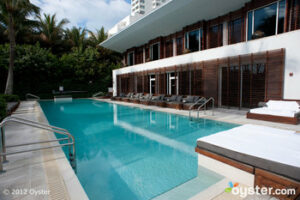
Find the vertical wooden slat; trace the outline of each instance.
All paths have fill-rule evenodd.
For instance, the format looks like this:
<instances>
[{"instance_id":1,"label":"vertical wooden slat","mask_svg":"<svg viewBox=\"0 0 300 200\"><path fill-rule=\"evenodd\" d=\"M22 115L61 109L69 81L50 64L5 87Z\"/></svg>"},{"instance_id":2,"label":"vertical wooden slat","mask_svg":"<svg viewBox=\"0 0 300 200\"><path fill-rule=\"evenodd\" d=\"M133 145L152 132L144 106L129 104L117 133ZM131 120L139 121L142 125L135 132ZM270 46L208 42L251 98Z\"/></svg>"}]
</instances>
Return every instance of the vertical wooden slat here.
<instances>
[{"instance_id":1,"label":"vertical wooden slat","mask_svg":"<svg viewBox=\"0 0 300 200\"><path fill-rule=\"evenodd\" d=\"M266 89L265 90L265 96L264 98L265 102L269 99L267 98L268 96L268 77L269 63L269 51L267 51L266 54L266 72L265 85Z\"/></svg>"},{"instance_id":2,"label":"vertical wooden slat","mask_svg":"<svg viewBox=\"0 0 300 200\"><path fill-rule=\"evenodd\" d=\"M253 77L253 72L252 74L253 70L253 63L254 65L253 56L253 52L251 55L251 65L250 70L251 68L250 72L251 70L250 75L250 107L252 107L252 89L253 91L252 87Z\"/></svg>"},{"instance_id":3,"label":"vertical wooden slat","mask_svg":"<svg viewBox=\"0 0 300 200\"><path fill-rule=\"evenodd\" d=\"M242 57L238 56L238 80L239 78L238 85L238 93L237 97L238 107L241 108L241 91L240 93L241 89L241 58Z\"/></svg>"},{"instance_id":4,"label":"vertical wooden slat","mask_svg":"<svg viewBox=\"0 0 300 200\"><path fill-rule=\"evenodd\" d=\"M288 30L288 23L289 19L288 21L289 11L289 0L286 0L285 16L284 25L284 32L287 32Z\"/></svg>"},{"instance_id":5,"label":"vertical wooden slat","mask_svg":"<svg viewBox=\"0 0 300 200\"><path fill-rule=\"evenodd\" d=\"M227 74L227 105L229 109L229 92L230 94L229 89L230 89L229 86L230 75L229 71L230 67L230 58L228 58Z\"/></svg>"}]
</instances>

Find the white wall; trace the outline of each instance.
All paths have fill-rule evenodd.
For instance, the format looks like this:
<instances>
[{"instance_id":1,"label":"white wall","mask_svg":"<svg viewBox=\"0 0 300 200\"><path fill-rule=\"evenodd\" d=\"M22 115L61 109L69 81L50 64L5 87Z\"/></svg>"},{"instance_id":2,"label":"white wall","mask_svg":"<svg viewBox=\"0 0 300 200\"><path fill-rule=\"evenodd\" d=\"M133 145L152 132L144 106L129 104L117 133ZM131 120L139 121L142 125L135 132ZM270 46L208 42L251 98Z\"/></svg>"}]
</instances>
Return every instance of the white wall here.
<instances>
[{"instance_id":1,"label":"white wall","mask_svg":"<svg viewBox=\"0 0 300 200\"><path fill-rule=\"evenodd\" d=\"M285 69L284 80L284 99L300 99L300 30L295 31L282 34L276 36L272 36L247 42L215 48L174 57L159 60L119 69L113 71L113 83L114 95L116 95L116 75L121 74L154 69L156 68L172 66L196 62L239 55L259 52L284 48L286 49ZM290 72L294 74L293 77L289 77Z\"/></svg>"}]
</instances>

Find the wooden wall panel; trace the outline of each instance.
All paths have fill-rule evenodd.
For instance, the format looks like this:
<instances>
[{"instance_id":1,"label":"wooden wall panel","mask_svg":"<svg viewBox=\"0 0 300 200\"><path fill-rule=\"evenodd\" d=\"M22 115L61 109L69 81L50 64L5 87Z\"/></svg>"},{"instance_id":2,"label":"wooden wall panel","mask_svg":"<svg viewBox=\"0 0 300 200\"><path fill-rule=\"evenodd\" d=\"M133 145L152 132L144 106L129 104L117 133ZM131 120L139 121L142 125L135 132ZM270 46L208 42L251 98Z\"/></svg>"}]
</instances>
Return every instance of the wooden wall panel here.
<instances>
[{"instance_id":1,"label":"wooden wall panel","mask_svg":"<svg viewBox=\"0 0 300 200\"><path fill-rule=\"evenodd\" d=\"M215 103L219 102L218 101L218 60L212 60L210 61L206 61L204 62L203 75L204 78L203 81L204 86L203 87L204 96L208 98L211 97L212 97L215 99Z\"/></svg>"},{"instance_id":2,"label":"wooden wall panel","mask_svg":"<svg viewBox=\"0 0 300 200\"><path fill-rule=\"evenodd\" d=\"M266 86L266 101L270 100L271 99L275 100L275 99L279 100L283 98L283 87L284 75L285 55L285 51L286 50L282 49L281 50L271 51L272 52L267 52L268 57L267 60L267 65Z\"/></svg>"},{"instance_id":3,"label":"wooden wall panel","mask_svg":"<svg viewBox=\"0 0 300 200\"><path fill-rule=\"evenodd\" d=\"M167 92L167 85L166 74L164 70L162 70L159 75L159 88L158 93L161 94L166 94Z\"/></svg>"},{"instance_id":4,"label":"wooden wall panel","mask_svg":"<svg viewBox=\"0 0 300 200\"><path fill-rule=\"evenodd\" d=\"M178 77L179 79L179 95L189 95L190 93L190 72L188 68L188 66L181 66Z\"/></svg>"},{"instance_id":5,"label":"wooden wall panel","mask_svg":"<svg viewBox=\"0 0 300 200\"><path fill-rule=\"evenodd\" d=\"M150 82L148 73L145 73L143 77L144 77L144 93L150 93L150 88L148 87L150 87L149 83L150 85L149 80Z\"/></svg>"},{"instance_id":6,"label":"wooden wall panel","mask_svg":"<svg viewBox=\"0 0 300 200\"><path fill-rule=\"evenodd\" d=\"M138 75L137 78L137 93L143 93L143 77L140 75Z\"/></svg>"},{"instance_id":7,"label":"wooden wall panel","mask_svg":"<svg viewBox=\"0 0 300 200\"><path fill-rule=\"evenodd\" d=\"M194 63L191 67L191 94L194 95L200 96L204 96L203 89L203 62L199 63Z\"/></svg>"},{"instance_id":8,"label":"wooden wall panel","mask_svg":"<svg viewBox=\"0 0 300 200\"><path fill-rule=\"evenodd\" d=\"M219 93L219 80L221 80L221 90L222 105L233 107L257 107L258 103L262 101L267 101L271 99L283 99L283 91L285 56L285 49L281 49L271 51L225 58L200 62L179 66L174 66L156 69L135 73L120 75L117 76L117 93L139 92L150 93L149 82L149 74L156 74L156 83L155 94L167 94L167 80L166 73L171 72L175 72L179 82L178 91L180 95L196 95L203 96L207 98L212 97L218 102ZM221 70L222 78L218 77Z\"/></svg>"}]
</instances>

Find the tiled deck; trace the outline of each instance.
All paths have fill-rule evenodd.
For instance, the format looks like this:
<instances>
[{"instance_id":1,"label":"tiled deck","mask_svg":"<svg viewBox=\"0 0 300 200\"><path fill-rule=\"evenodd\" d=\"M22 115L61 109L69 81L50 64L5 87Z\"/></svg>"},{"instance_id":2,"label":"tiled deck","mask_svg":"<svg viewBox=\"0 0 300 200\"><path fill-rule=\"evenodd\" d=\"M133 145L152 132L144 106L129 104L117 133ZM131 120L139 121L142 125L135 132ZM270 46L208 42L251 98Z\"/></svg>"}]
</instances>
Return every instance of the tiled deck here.
<instances>
[{"instance_id":1,"label":"tiled deck","mask_svg":"<svg viewBox=\"0 0 300 200\"><path fill-rule=\"evenodd\" d=\"M9 162L4 164L4 170L7 172L0 174L0 200L21 199L47 199L51 200L62 199L76 199L81 200L88 199L68 161L60 148L52 149L12 155L8 156L7 158ZM35 141L50 140L55 138L53 133L44 131L20 124L9 123L5 128L6 138L6 144L8 145L32 142ZM38 103L33 101L29 102L22 102L20 106L13 115L19 117L44 123L48 123ZM33 146L27 146L11 149L7 149L7 152L12 151L23 150L33 148ZM35 145L34 148L43 146L41 145ZM38 196L35 192L42 192ZM48 146L51 144L42 144Z\"/></svg>"}]
</instances>

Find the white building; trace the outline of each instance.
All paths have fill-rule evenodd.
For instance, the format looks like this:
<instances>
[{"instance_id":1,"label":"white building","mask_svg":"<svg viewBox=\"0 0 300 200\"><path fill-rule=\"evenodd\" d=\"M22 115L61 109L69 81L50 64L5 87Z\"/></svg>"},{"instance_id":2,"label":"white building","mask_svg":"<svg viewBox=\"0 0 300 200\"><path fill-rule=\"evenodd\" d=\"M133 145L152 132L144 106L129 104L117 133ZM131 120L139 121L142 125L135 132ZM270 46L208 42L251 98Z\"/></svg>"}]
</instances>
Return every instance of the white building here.
<instances>
[{"instance_id":1,"label":"white building","mask_svg":"<svg viewBox=\"0 0 300 200\"><path fill-rule=\"evenodd\" d=\"M123 53L124 57L124 68L113 71L113 80L114 96L121 93L136 92L163 94L196 95L215 98L218 105L228 107L256 107L259 101L266 101L270 99L300 100L300 23L299 0L225 0L199 0L171 0L151 12L145 13L139 20L132 22L126 28L104 41L101 45L107 48ZM152 1L152 5L158 5L160 1Z\"/></svg>"},{"instance_id":2,"label":"white building","mask_svg":"<svg viewBox=\"0 0 300 200\"><path fill-rule=\"evenodd\" d=\"M132 0L131 3L131 15L128 16L123 19L119 22L113 27L108 31L108 37L110 37L117 33L121 31L128 26L134 23L140 19L145 15L146 15L165 3L170 0Z\"/></svg>"}]
</instances>

